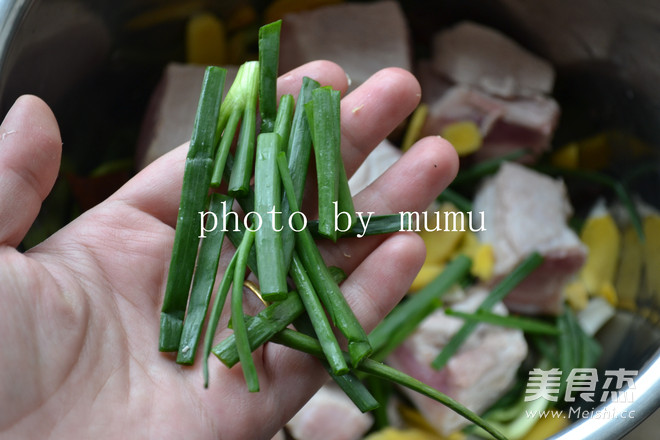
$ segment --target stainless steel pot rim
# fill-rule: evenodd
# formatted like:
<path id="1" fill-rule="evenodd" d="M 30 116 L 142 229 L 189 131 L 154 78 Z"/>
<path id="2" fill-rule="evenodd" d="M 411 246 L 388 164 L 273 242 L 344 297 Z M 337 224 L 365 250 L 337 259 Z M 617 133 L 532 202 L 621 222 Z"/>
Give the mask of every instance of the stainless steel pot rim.
<path id="1" fill-rule="evenodd" d="M 617 402 L 611 401 L 595 410 L 612 416 L 596 418 L 586 418 L 573 424 L 569 428 L 549 439 L 556 440 L 616 440 L 622 438 L 660 407 L 660 394 L 657 390 L 660 385 L 660 348 L 646 364 L 634 382 L 635 390 L 635 398 L 630 402 Z M 635 418 L 635 423 L 630 423 L 631 418 Z"/>

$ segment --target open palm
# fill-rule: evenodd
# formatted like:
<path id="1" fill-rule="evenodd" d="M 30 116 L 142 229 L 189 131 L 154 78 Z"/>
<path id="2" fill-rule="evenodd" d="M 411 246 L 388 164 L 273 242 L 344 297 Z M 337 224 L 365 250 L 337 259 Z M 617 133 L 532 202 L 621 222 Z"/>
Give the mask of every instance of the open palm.
<path id="1" fill-rule="evenodd" d="M 248 393 L 240 368 L 228 369 L 218 362 L 210 362 L 211 387 L 203 389 L 200 363 L 188 368 L 175 364 L 171 355 L 158 352 L 159 315 L 169 263 L 187 146 L 179 147 L 146 168 L 106 201 L 88 211 L 40 245 L 22 254 L 15 249 L 29 228 L 57 176 L 61 147 L 58 126 L 49 108 L 36 97 L 20 97 L 0 127 L 0 423 L 0 438 L 113 438 L 268 439 L 291 417 L 326 379 L 324 371 L 312 357 L 270 343 L 256 351 L 254 357 L 260 377 L 261 392 Z M 344 268 L 350 275 L 341 287 L 351 306 L 366 329 L 371 329 L 403 295 L 424 259 L 423 242 L 412 233 L 398 233 L 390 236 L 347 240 L 322 249 L 328 262 Z M 398 69 L 385 69 L 342 100 L 342 156 L 351 175 L 368 153 L 416 107 L 420 96 L 419 85 L 409 73 Z M 356 197 L 356 210 L 384 213 L 424 209 L 455 175 L 457 162 L 453 149 L 439 137 L 422 139 L 378 180 Z M 296 94 L 303 75 L 345 92 L 347 86 L 344 72 L 332 63 L 315 61 L 279 78 L 279 92 Z"/>

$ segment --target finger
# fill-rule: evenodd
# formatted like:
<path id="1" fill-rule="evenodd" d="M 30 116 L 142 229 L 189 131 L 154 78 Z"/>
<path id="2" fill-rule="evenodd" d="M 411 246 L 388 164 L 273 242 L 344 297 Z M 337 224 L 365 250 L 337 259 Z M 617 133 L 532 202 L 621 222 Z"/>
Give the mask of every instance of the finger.
<path id="1" fill-rule="evenodd" d="M 364 261 L 355 269 L 342 285 L 342 289 L 351 308 L 367 332 L 371 331 L 400 300 L 408 290 L 414 278 L 423 264 L 425 256 L 425 248 L 424 243 L 420 236 L 411 232 L 401 232 L 388 237 L 366 257 Z"/>
<path id="2" fill-rule="evenodd" d="M 424 210 L 451 182 L 457 174 L 459 163 L 456 151 L 449 142 L 438 136 L 431 136 L 420 140 L 381 176 L 356 196 L 356 204 L 361 210 L 372 211 L 378 214 Z"/>
<path id="3" fill-rule="evenodd" d="M 348 90 L 348 79 L 343 69 L 338 65 L 329 61 L 313 61 L 295 69 L 285 74 L 278 78 L 277 89 L 278 95 L 291 94 L 297 99 L 302 82 L 302 78 L 306 76 L 318 82 L 323 86 L 328 85 L 332 86 L 335 90 L 339 90 L 343 94 Z"/>
<path id="4" fill-rule="evenodd" d="M 356 211 L 363 212 L 365 221 L 369 212 L 381 214 L 424 211 L 454 178 L 458 169 L 458 159 L 455 149 L 444 139 L 434 136 L 421 139 L 380 177 L 355 197 Z M 372 236 L 368 237 L 340 240 L 335 244 L 322 246 L 326 261 L 342 268 L 349 274 L 363 258 L 382 242 L 384 236 Z"/>
<path id="5" fill-rule="evenodd" d="M 7 114 L 0 128 L 0 216 L 0 243 L 16 247 L 24 237 L 40 210 L 41 204 L 52 188 L 58 173 L 61 154 L 61 140 L 58 125 L 52 112 L 42 100 L 33 96 L 23 96 L 18 99 Z"/>
<path id="6" fill-rule="evenodd" d="M 399 68 L 388 68 L 378 72 L 371 77 L 363 84 L 344 98 L 341 103 L 342 155 L 349 178 L 373 149 L 395 129 L 418 105 L 421 95 L 421 90 L 418 82 L 410 72 Z"/>
<path id="7" fill-rule="evenodd" d="M 120 200 L 172 226 L 176 224 L 176 214 L 179 206 L 185 157 L 187 153 L 187 144 L 184 145 L 165 155 L 147 167 L 110 198 L 114 200 Z M 347 78 L 343 70 L 334 63 L 327 61 L 315 61 L 300 67 L 282 76 L 278 81 L 278 93 L 297 95 L 304 75 L 314 79 L 323 85 L 328 85 L 343 92 L 348 88 Z"/>

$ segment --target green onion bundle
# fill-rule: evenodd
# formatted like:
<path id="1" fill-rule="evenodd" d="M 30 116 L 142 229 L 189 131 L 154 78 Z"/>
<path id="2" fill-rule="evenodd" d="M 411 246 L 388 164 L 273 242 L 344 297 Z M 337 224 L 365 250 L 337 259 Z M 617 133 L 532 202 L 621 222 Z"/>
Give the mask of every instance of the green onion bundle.
<path id="1" fill-rule="evenodd" d="M 345 236 L 355 236 L 354 223 L 356 216 L 340 151 L 340 93 L 305 77 L 296 103 L 291 95 L 283 95 L 278 106 L 276 88 L 281 22 L 263 26 L 259 34 L 259 60 L 243 64 L 222 103 L 225 71 L 217 67 L 207 67 L 188 156 L 185 165 L 183 186 L 166 291 L 161 316 L 159 347 L 160 351 L 177 352 L 177 362 L 188 365 L 194 363 L 205 320 L 211 309 L 202 345 L 204 382 L 208 387 L 209 377 L 208 359 L 211 352 L 229 368 L 240 363 L 249 392 L 260 391 L 259 379 L 251 353 L 268 340 L 319 356 L 329 374 L 362 411 L 371 411 L 380 405 L 355 373 L 367 374 L 411 388 L 441 402 L 498 438 L 505 438 L 470 410 L 428 386 L 371 358 L 372 353 L 381 355 L 391 348 L 385 342 L 388 333 L 380 327 L 368 337 L 339 288 L 343 273 L 326 265 L 315 242 L 315 235 L 335 241 Z M 466 274 L 470 260 L 459 259 L 443 278 L 429 288 L 432 292 L 419 295 L 415 309 L 420 318 L 428 313 L 435 298 Z M 312 151 L 315 155 L 318 189 L 318 220 L 308 223 L 301 211 L 305 183 Z M 248 270 L 258 278 L 260 295 L 267 307 L 252 317 L 244 312 L 244 284 Z M 229 296 L 233 334 L 214 347 L 213 341 L 224 305 Z M 221 252 L 229 252 L 223 244 L 225 235 L 237 248 L 219 283 L 212 306 L 211 299 Z M 399 215 L 377 217 L 363 235 L 400 231 Z M 335 329 L 347 339 L 347 352 L 343 352 L 335 336 Z M 388 320 L 396 325 L 398 319 L 393 314 Z M 262 122 L 257 130 L 257 111 Z M 225 186 L 227 195 L 218 193 Z"/>

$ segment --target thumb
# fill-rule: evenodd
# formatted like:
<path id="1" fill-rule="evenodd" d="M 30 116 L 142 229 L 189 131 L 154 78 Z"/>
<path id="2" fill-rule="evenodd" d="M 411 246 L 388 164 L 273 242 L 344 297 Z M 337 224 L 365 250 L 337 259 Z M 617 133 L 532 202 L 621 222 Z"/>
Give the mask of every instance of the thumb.
<path id="1" fill-rule="evenodd" d="M 61 154 L 61 140 L 58 125 L 50 108 L 39 98 L 32 96 L 22 96 L 13 105 L 0 126 L 0 245 L 17 246 L 24 237 L 39 212 L 43 199 L 48 195 L 58 174 Z"/>

